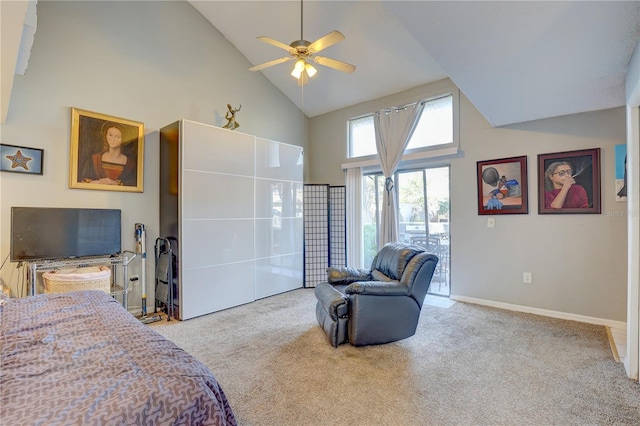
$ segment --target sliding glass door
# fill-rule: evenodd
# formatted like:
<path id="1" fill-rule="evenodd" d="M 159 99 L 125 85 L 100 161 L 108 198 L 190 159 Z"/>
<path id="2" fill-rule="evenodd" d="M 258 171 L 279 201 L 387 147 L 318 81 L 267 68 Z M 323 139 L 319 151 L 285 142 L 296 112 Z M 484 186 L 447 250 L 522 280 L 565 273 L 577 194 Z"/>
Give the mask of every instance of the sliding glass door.
<path id="1" fill-rule="evenodd" d="M 432 168 L 407 169 L 397 172 L 394 178 L 396 194 L 398 202 L 398 240 L 422 246 L 439 257 L 439 262 L 428 293 L 445 296 L 450 296 L 450 269 L 449 208 L 449 166 Z M 363 233 L 364 265 L 370 265 L 377 251 L 378 243 L 378 233 L 381 214 L 382 192 L 384 188 L 384 176 L 380 173 L 364 175 L 363 214 Z"/>

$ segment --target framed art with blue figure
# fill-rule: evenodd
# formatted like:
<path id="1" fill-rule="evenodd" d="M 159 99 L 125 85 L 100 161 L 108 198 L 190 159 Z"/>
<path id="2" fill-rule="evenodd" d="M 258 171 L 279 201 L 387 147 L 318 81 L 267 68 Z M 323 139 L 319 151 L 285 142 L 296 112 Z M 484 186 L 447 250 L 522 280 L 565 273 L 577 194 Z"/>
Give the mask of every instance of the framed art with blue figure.
<path id="1" fill-rule="evenodd" d="M 527 156 L 513 157 L 477 162 L 478 215 L 524 214 L 528 213 Z"/>
<path id="2" fill-rule="evenodd" d="M 76 189 L 85 189 L 132 192 L 143 192 L 144 129 L 144 123 L 74 108 L 71 108 L 70 180 L 69 187 Z"/>
<path id="3" fill-rule="evenodd" d="M 600 148 L 569 151 L 538 155 L 538 214 L 601 214 Z"/>

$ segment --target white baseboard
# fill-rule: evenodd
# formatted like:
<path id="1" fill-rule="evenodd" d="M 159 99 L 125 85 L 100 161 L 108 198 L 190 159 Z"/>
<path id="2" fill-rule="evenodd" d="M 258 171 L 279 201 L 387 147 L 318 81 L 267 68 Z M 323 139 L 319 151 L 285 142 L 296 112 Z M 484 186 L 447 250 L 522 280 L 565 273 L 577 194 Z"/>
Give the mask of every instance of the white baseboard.
<path id="1" fill-rule="evenodd" d="M 537 308 L 488 300 L 456 295 L 450 295 L 450 299 L 461 302 L 476 304 L 486 306 L 513 311 L 529 313 L 554 318 L 569 320 L 605 326 L 620 329 L 626 329 L 626 322 L 574 314 Z"/>

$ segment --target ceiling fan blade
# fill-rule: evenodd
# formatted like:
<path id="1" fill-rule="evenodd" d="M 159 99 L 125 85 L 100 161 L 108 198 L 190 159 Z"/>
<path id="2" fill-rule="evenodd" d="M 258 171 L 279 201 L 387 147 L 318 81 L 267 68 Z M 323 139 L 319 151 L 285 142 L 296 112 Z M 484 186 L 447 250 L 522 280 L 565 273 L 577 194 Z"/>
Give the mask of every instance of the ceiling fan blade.
<path id="1" fill-rule="evenodd" d="M 320 65 L 329 67 L 343 72 L 351 73 L 355 71 L 356 66 L 344 62 L 329 58 L 315 56 L 311 58 L 316 62 L 316 63 Z"/>
<path id="2" fill-rule="evenodd" d="M 297 52 L 297 50 L 286 44 L 267 36 L 260 36 L 256 38 L 264 42 L 280 48 L 289 52 L 290 54 L 295 55 Z"/>
<path id="3" fill-rule="evenodd" d="M 340 32 L 335 30 L 313 42 L 308 46 L 308 51 L 311 53 L 315 53 L 327 48 L 345 39 L 345 36 Z"/>
<path id="4" fill-rule="evenodd" d="M 277 59 L 249 68 L 249 71 L 259 71 L 268 67 L 280 64 L 294 59 L 294 57 L 283 57 L 278 59 Z"/>

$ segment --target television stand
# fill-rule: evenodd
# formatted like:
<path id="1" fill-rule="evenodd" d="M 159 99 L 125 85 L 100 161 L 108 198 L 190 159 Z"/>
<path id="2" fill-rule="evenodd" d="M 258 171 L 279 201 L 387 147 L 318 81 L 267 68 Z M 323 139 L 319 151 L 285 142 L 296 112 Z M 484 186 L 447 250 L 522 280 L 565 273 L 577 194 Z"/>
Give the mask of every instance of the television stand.
<path id="1" fill-rule="evenodd" d="M 128 311 L 128 264 L 136 257 L 136 253 L 129 251 L 125 251 L 119 255 L 113 256 L 84 257 L 65 259 L 41 260 L 30 262 L 24 261 L 28 268 L 28 275 L 27 279 L 31 296 L 38 294 L 37 277 L 38 272 L 46 272 L 64 268 L 85 267 L 105 265 L 111 267 L 111 295 L 117 299 L 122 296 L 122 306 Z M 117 267 L 121 267 L 121 272 L 122 285 L 118 281 Z"/>

